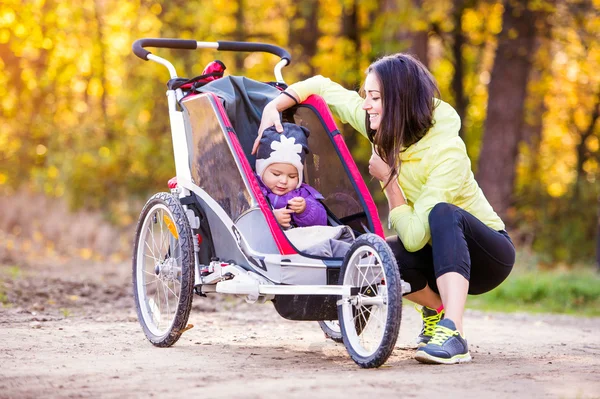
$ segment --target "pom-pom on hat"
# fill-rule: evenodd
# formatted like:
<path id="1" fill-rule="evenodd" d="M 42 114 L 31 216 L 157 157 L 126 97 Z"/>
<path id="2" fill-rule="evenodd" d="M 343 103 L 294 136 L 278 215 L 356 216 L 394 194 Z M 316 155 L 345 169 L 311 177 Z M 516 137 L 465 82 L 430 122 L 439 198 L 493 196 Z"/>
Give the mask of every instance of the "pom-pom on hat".
<path id="1" fill-rule="evenodd" d="M 282 163 L 294 165 L 298 171 L 299 181 L 296 188 L 299 188 L 303 181 L 303 171 L 305 156 L 308 152 L 308 137 L 310 133 L 306 128 L 290 123 L 283 123 L 283 133 L 277 132 L 274 126 L 265 129 L 261 138 L 258 148 L 256 158 L 256 172 L 262 179 L 264 172 L 269 165 L 277 163 Z"/>

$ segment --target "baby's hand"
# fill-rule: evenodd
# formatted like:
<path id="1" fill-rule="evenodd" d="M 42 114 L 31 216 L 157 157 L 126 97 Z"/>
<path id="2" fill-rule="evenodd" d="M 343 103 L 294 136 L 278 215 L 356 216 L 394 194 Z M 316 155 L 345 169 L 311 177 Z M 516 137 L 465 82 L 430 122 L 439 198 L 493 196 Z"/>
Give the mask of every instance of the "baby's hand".
<path id="1" fill-rule="evenodd" d="M 288 205 L 289 209 L 298 214 L 303 212 L 306 208 L 306 202 L 304 198 L 300 197 L 295 197 L 288 201 Z"/>
<path id="2" fill-rule="evenodd" d="M 281 226 L 285 228 L 289 228 L 291 225 L 291 214 L 295 212 L 291 209 L 281 208 L 282 209 L 277 209 L 273 211 L 277 220 L 277 221 Z"/>

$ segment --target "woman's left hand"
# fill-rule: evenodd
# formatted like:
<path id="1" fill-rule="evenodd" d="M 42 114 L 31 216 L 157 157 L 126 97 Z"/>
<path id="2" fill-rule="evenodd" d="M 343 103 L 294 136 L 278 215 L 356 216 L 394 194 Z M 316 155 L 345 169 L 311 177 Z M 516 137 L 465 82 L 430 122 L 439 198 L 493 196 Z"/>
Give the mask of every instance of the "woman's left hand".
<path id="1" fill-rule="evenodd" d="M 374 177 L 380 181 L 387 181 L 389 177 L 390 173 L 390 167 L 382 160 L 380 156 L 373 152 L 371 157 L 369 161 L 369 173 Z"/>

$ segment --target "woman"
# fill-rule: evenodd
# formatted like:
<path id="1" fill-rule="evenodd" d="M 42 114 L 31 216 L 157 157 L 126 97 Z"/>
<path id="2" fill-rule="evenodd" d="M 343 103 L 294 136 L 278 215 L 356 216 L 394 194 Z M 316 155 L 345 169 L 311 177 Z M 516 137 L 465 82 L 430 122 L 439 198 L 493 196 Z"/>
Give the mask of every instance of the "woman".
<path id="1" fill-rule="evenodd" d="M 278 131 L 282 131 L 279 113 L 314 94 L 322 96 L 336 116 L 372 141 L 374 152 L 369 162 L 369 173 L 382 182 L 389 206 L 389 222 L 398 235 L 387 239 L 399 265 L 402 278 L 411 284 L 411 293 L 405 296 L 422 307 L 423 328 L 418 338 L 419 347 L 414 357 L 420 362 L 449 364 L 468 362 L 471 358 L 463 332 L 463 315 L 467 294 L 482 294 L 498 286 L 509 274 L 515 262 L 515 250 L 502 221 L 489 204 L 474 178 L 464 144 L 459 135 L 460 119 L 452 107 L 439 99 L 439 91 L 431 74 L 417 59 L 405 54 L 395 54 L 376 61 L 368 69 L 363 89 L 364 98 L 321 76 L 317 76 L 292 85 L 265 107 L 259 134 L 267 127 L 274 125 Z"/>

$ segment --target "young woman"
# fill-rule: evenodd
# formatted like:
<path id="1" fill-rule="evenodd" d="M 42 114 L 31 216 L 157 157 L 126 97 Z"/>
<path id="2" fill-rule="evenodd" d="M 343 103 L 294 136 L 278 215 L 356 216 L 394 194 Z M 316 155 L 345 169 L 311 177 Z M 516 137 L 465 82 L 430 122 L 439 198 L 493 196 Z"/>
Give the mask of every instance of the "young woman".
<path id="1" fill-rule="evenodd" d="M 431 74 L 419 61 L 409 55 L 400 53 L 379 59 L 368 68 L 363 90 L 364 98 L 320 75 L 292 85 L 282 94 L 265 107 L 259 132 L 270 126 L 282 131 L 279 113 L 314 94 L 322 96 L 332 111 L 342 122 L 350 124 L 373 143 L 374 152 L 369 163 L 369 173 L 382 182 L 389 206 L 389 222 L 398 235 L 386 239 L 394 252 L 403 279 L 411 284 L 411 293 L 405 296 L 422 307 L 423 328 L 418 338 L 419 345 L 415 357 L 419 362 L 451 364 L 471 361 L 471 357 L 463 333 L 463 316 L 467 294 L 481 294 L 498 286 L 511 272 L 515 259 L 515 250 L 502 221 L 489 204 L 474 178 L 464 144 L 459 136 L 460 118 L 450 105 L 438 99 L 439 91 Z"/>

